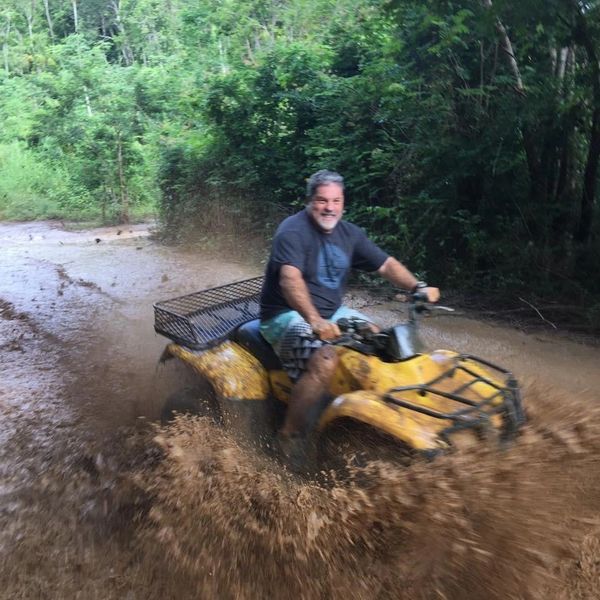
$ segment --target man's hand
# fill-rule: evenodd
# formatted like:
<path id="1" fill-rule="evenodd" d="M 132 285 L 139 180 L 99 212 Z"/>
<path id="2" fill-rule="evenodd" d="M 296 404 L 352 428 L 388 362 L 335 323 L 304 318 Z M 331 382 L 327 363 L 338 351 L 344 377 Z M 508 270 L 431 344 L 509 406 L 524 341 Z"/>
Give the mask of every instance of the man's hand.
<path id="1" fill-rule="evenodd" d="M 371 333 L 376 334 L 380 332 L 381 330 L 381 328 L 377 325 L 373 323 L 369 322 L 368 321 L 367 325 Z"/>
<path id="2" fill-rule="evenodd" d="M 337 324 L 322 318 L 319 318 L 309 323 L 313 331 L 320 339 L 325 341 L 334 339 L 341 336 L 341 332 Z"/>
<path id="3" fill-rule="evenodd" d="M 440 292 L 438 288 L 432 287 L 427 287 L 422 290 L 419 290 L 425 292 L 426 293 L 428 302 L 433 303 L 437 302 L 439 300 L 440 296 Z"/>
<path id="4" fill-rule="evenodd" d="M 378 270 L 379 274 L 396 286 L 408 290 L 414 290 L 419 287 L 419 291 L 426 294 L 428 302 L 433 303 L 437 302 L 440 297 L 440 292 L 438 288 L 430 287 L 425 284 L 420 285 L 415 276 L 401 263 L 393 257 L 389 257 Z"/>

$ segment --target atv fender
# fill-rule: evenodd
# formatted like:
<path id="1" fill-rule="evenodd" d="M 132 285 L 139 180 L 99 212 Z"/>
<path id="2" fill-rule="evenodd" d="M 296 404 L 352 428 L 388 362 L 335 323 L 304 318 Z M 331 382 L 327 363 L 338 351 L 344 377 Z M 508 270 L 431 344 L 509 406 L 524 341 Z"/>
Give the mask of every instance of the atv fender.
<path id="1" fill-rule="evenodd" d="M 437 436 L 443 427 L 443 423 L 433 423 L 431 419 L 424 420 L 421 415 L 410 410 L 399 407 L 392 407 L 383 402 L 379 393 L 361 390 L 340 395 L 335 398 L 326 409 L 318 422 L 317 428 L 320 432 L 337 419 L 345 417 L 368 425 L 388 434 L 414 450 L 428 452 L 446 449 L 448 445 Z"/>
<path id="2" fill-rule="evenodd" d="M 232 341 L 225 341 L 214 348 L 201 352 L 196 353 L 176 344 L 169 344 L 164 352 L 181 360 L 211 383 L 218 397 L 223 399 L 239 401 L 248 400 L 266 400 L 269 393 L 269 385 L 267 372 L 257 359 L 242 347 Z"/>

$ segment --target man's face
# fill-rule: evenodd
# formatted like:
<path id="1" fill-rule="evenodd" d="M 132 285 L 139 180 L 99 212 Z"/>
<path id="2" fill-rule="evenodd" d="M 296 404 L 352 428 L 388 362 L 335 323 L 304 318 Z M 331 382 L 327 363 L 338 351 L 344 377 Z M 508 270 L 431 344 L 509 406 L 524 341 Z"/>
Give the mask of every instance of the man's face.
<path id="1" fill-rule="evenodd" d="M 329 183 L 318 187 L 313 197 L 308 204 L 308 210 L 311 217 L 321 230 L 326 233 L 330 233 L 335 227 L 342 217 L 344 205 L 344 193 L 342 187 L 336 183 Z"/>

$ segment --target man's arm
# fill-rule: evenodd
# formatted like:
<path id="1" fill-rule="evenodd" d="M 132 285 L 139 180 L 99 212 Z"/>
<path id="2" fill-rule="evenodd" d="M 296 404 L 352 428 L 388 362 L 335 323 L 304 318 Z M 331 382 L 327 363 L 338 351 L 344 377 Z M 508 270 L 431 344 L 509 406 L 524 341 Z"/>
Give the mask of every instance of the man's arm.
<path id="1" fill-rule="evenodd" d="M 396 286 L 409 290 L 413 290 L 418 282 L 415 276 L 401 263 L 393 257 L 388 257 L 383 264 L 376 272 Z M 422 290 L 427 294 L 428 302 L 437 302 L 440 296 L 439 289 L 434 287 L 427 287 Z"/>
<path id="2" fill-rule="evenodd" d="M 285 299 L 291 308 L 297 311 L 309 324 L 317 336 L 324 340 L 331 339 L 340 336 L 341 333 L 337 325 L 321 317 L 319 313 L 315 307 L 301 272 L 298 268 L 290 265 L 282 265 L 280 270 L 279 281 L 281 289 Z"/>

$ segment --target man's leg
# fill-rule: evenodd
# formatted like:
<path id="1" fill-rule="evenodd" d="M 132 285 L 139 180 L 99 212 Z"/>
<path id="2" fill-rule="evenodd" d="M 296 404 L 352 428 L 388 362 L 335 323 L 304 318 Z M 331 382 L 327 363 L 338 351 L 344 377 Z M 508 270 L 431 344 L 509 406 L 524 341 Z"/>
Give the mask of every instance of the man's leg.
<path id="1" fill-rule="evenodd" d="M 281 433 L 285 436 L 304 436 L 308 431 L 313 420 L 317 417 L 318 409 L 324 402 L 324 396 L 327 391 L 338 361 L 336 351 L 330 346 L 325 346 L 323 341 L 315 336 L 310 325 L 298 314 L 288 325 L 274 347 L 282 362 L 284 368 L 294 385 L 291 393 L 285 420 Z"/>
<path id="2" fill-rule="evenodd" d="M 338 355 L 332 346 L 322 346 L 312 352 L 307 364 L 307 369 L 299 378 L 292 390 L 284 424 L 281 430 L 282 435 L 292 436 L 296 435 L 305 436 L 309 430 L 313 420 L 317 418 L 322 406 L 329 396 L 328 389 L 339 361 Z"/>
<path id="3" fill-rule="evenodd" d="M 292 390 L 284 424 L 280 432 L 286 435 L 305 435 L 320 407 L 325 403 L 329 387 L 339 361 L 336 351 L 330 346 L 324 346 L 322 341 L 315 337 L 310 325 L 294 310 L 281 315 L 274 320 L 266 323 L 262 333 L 271 344 L 281 360 L 284 368 L 295 385 Z M 355 318 L 369 322 L 369 318 L 358 311 L 342 305 L 330 319 L 335 322 L 342 318 Z M 281 328 L 276 321 L 281 321 Z"/>
<path id="4" fill-rule="evenodd" d="M 294 386 L 292 390 L 284 424 L 277 436 L 279 450 L 292 470 L 303 472 L 310 467 L 312 446 L 308 437 L 311 428 L 317 420 L 323 407 L 329 399 L 328 388 L 338 362 L 337 354 L 334 348 L 326 345 L 315 336 L 310 326 L 299 314 L 285 316 L 283 328 L 276 329 L 271 323 L 266 322 L 263 335 L 273 346 Z M 278 336 L 268 334 L 275 330 Z"/>

